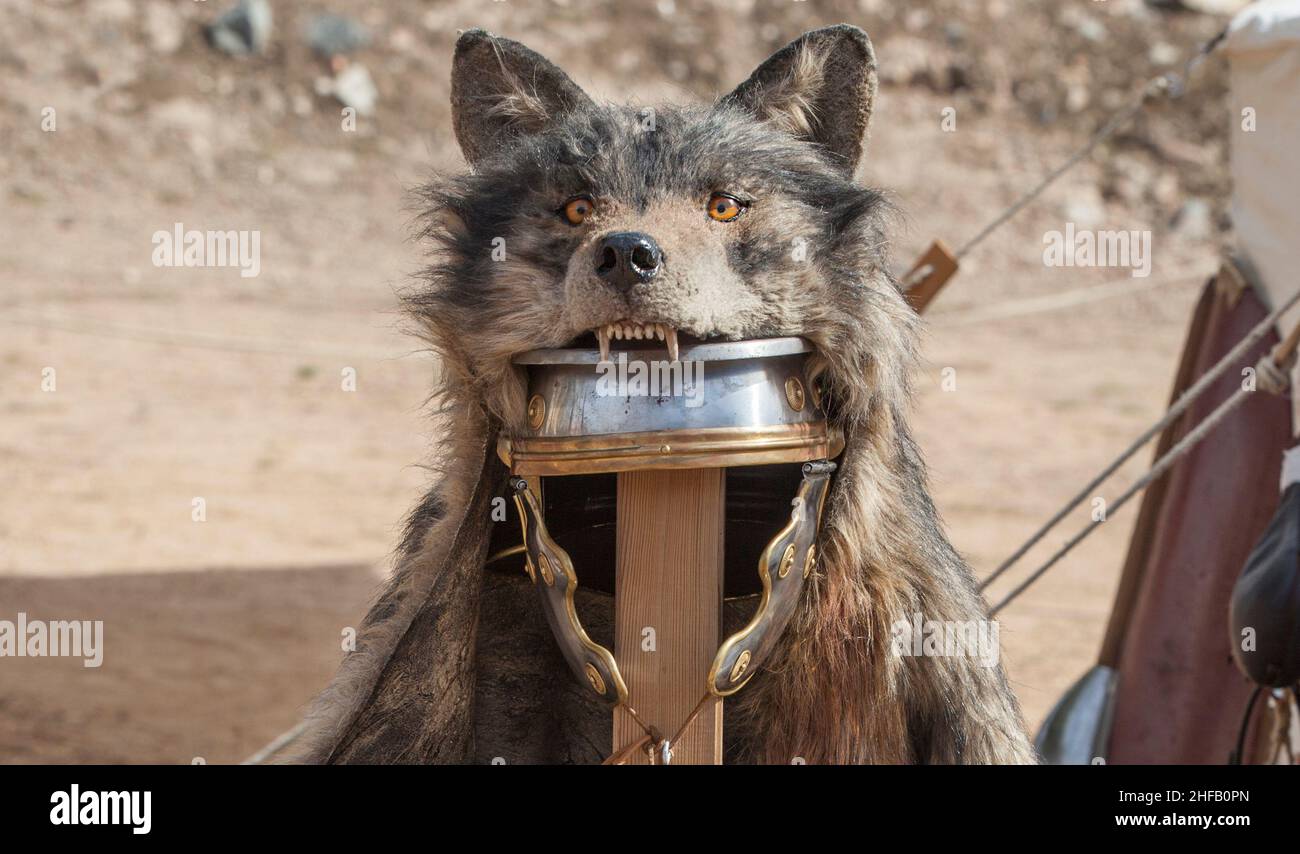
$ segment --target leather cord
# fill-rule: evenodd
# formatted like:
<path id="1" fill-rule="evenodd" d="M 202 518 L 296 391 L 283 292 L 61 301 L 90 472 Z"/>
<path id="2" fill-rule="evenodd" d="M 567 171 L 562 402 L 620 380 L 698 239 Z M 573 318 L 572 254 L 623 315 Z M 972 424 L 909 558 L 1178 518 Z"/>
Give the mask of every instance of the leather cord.
<path id="1" fill-rule="evenodd" d="M 667 745 L 669 760 L 671 756 L 671 745 L 678 743 L 712 697 L 711 692 L 706 691 L 671 739 L 665 740 L 657 729 L 645 723 L 632 706 L 625 704 L 621 706 L 645 733 L 643 737 L 623 747 L 602 762 L 603 765 L 627 765 L 632 757 L 640 750 L 646 750 L 651 765 L 660 764 L 656 759 Z"/>

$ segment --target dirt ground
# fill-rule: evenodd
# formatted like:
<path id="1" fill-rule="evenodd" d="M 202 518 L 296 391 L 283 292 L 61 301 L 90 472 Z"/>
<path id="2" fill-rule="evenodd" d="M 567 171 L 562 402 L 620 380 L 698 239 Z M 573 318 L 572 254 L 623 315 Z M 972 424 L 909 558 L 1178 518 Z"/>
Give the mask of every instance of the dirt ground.
<path id="1" fill-rule="evenodd" d="M 200 27 L 221 12 L 221 3 L 107 1 L 0 3 L 0 325 L 0 618 L 104 620 L 106 652 L 98 670 L 67 659 L 0 659 L 0 762 L 235 762 L 290 725 L 337 665 L 341 630 L 356 623 L 385 571 L 401 519 L 427 483 L 425 398 L 437 365 L 403 330 L 394 295 L 420 263 L 406 191 L 432 168 L 459 168 L 446 108 L 448 63 L 457 28 L 479 25 L 524 41 L 557 61 L 594 94 L 637 101 L 719 95 L 799 31 L 847 19 L 874 37 L 883 79 L 862 181 L 887 188 L 903 212 L 895 259 L 904 268 L 937 236 L 955 246 L 1064 158 L 1143 77 L 1169 65 L 1223 22 L 1202 15 L 1154 13 L 1138 2 L 987 4 L 824 3 L 686 2 L 330 3 L 370 29 L 371 43 L 357 54 L 379 87 L 379 110 L 342 131 L 338 104 L 313 88 L 326 71 L 300 42 L 310 4 L 275 3 L 275 39 L 269 56 L 234 60 L 205 45 Z M 1163 409 L 1196 289 L 1215 269 L 1226 201 L 1221 66 L 1209 63 L 1204 85 L 1179 104 L 1159 107 L 1079 167 L 971 254 L 931 311 L 914 418 L 953 542 L 984 575 Z M 1095 657 L 1134 515 L 1122 511 L 1002 617 L 1006 664 L 1032 727 Z M 1041 262 L 1043 233 L 1070 222 L 1089 227 L 1152 230 L 1153 275 L 1130 279 L 1127 271 L 1049 268 Z M 253 279 L 232 270 L 155 268 L 150 235 L 179 221 L 188 228 L 261 229 L 262 272 Z M 1118 296 L 1045 310 L 1040 300 L 1119 280 Z M 1089 519 L 1085 508 L 1028 557 L 1023 572 Z M 1111 493 L 1142 473 L 1145 453 L 1122 470 Z M 43 108 L 56 108 L 57 130 L 42 131 Z M 940 124 L 946 108 L 956 108 L 956 131 Z M 355 369 L 356 391 L 341 388 L 345 370 Z M 955 391 L 940 386 L 946 368 L 955 369 Z M 192 520 L 201 497 L 207 520 Z"/>

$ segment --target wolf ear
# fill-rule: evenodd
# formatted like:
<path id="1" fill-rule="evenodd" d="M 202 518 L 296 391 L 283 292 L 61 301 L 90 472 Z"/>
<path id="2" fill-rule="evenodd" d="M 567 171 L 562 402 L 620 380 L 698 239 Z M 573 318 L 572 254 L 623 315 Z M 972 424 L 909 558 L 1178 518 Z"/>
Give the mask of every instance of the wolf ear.
<path id="1" fill-rule="evenodd" d="M 722 100 L 741 107 L 759 119 L 773 123 L 796 136 L 816 143 L 839 158 L 846 173 L 853 174 L 861 157 L 877 87 L 874 50 L 866 32 L 854 26 L 843 24 L 807 32 L 763 62 L 746 81 Z"/>
<path id="2" fill-rule="evenodd" d="M 457 140 L 467 161 L 473 165 L 511 138 L 541 131 L 561 115 L 592 103 L 588 96 L 559 68 L 537 53 L 514 41 L 495 36 L 481 29 L 471 29 L 461 35 L 456 44 L 451 73 L 451 95 L 453 126 Z"/>

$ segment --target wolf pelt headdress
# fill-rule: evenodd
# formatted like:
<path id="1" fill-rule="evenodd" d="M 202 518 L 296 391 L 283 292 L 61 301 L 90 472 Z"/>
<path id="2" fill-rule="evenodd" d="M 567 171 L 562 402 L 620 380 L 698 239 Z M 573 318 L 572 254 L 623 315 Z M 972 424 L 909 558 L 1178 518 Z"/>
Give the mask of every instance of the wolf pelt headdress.
<path id="1" fill-rule="evenodd" d="M 518 435 L 526 426 L 524 378 L 510 357 L 531 349 L 561 347 L 617 321 L 659 323 L 699 340 L 801 336 L 813 343 L 829 419 L 845 431 L 846 444 L 827 504 L 818 564 L 777 652 L 724 711 L 727 761 L 837 763 L 994 763 L 1034 761 L 1020 712 L 1001 668 L 971 656 L 900 656 L 893 643 L 900 620 L 972 621 L 986 616 L 971 573 L 947 540 L 928 493 L 923 463 L 906 421 L 919 322 L 889 271 L 884 230 L 890 211 L 880 192 L 854 184 L 876 93 L 876 56 L 864 31 L 841 24 L 807 33 L 769 58 L 738 88 L 712 105 L 644 108 L 595 104 L 559 67 L 514 41 L 472 29 L 458 40 L 451 76 L 455 134 L 471 171 L 437 178 L 419 192 L 432 262 L 406 302 L 422 333 L 440 356 L 438 483 L 410 516 L 392 577 L 364 620 L 356 646 L 313 708 L 295 759 L 322 762 L 599 762 L 612 751 L 610 713 L 572 679 L 548 632 L 519 563 L 486 563 L 495 526 L 492 499 L 505 494 L 508 471 L 493 451 L 499 436 Z M 646 287 L 613 290 L 592 271 L 593 246 L 612 230 L 651 234 L 662 249 L 663 269 Z M 612 630 L 612 597 L 591 590 L 578 604 L 594 637 Z M 725 220 L 705 210 L 721 194 L 742 212 Z"/>

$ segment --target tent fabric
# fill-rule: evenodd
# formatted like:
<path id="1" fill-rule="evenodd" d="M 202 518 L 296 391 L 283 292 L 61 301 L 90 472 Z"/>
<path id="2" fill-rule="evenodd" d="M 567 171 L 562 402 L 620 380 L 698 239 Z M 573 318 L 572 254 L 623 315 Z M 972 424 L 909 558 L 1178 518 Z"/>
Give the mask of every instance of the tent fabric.
<path id="1" fill-rule="evenodd" d="M 1296 268 L 1296 253 L 1300 246 L 1300 0 L 1265 0 L 1249 5 L 1233 19 L 1222 47 L 1230 66 L 1230 167 L 1233 189 L 1231 208 L 1239 251 L 1252 270 L 1265 304 L 1271 309 L 1300 288 L 1300 273 Z M 1279 334 L 1283 336 L 1300 321 L 1300 306 L 1287 312 L 1279 322 Z M 1300 410 L 1292 423 L 1300 427 Z"/>
<path id="2" fill-rule="evenodd" d="M 1292 49 L 1300 45 L 1300 0 L 1259 0 L 1242 9 L 1230 23 L 1225 49 L 1232 53 L 1263 52 Z"/>
<path id="3" fill-rule="evenodd" d="M 1290 405 L 1284 400 L 1261 390 L 1221 424 L 1144 495 L 1121 582 L 1119 599 L 1130 589 L 1136 599 L 1116 640 L 1118 676 L 1113 724 L 1107 759 L 1112 763 L 1223 764 L 1234 745 L 1242 712 L 1253 685 L 1233 666 L 1228 629 L 1228 607 L 1233 587 L 1251 550 L 1270 521 L 1278 503 L 1277 485 L 1284 451 L 1290 444 Z M 1268 312 L 1252 288 L 1229 289 L 1210 281 L 1202 295 L 1190 327 L 1175 397 L 1232 348 Z M 1225 374 L 1160 437 L 1159 447 L 1170 447 L 1241 386 L 1241 368 L 1249 367 L 1278 340 L 1271 334 Z"/>

